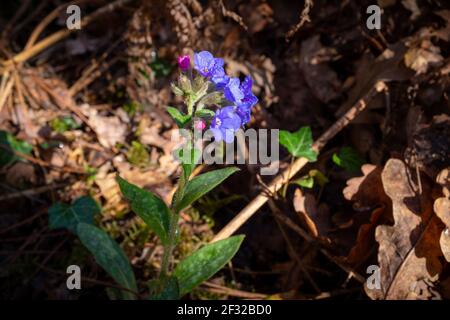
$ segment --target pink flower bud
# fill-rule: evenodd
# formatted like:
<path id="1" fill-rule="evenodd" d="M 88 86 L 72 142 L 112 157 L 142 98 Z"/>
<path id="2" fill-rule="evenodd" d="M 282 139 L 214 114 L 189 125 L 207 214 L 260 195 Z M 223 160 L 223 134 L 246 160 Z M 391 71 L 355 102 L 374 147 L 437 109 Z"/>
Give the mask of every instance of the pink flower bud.
<path id="1" fill-rule="evenodd" d="M 203 120 L 197 120 L 195 121 L 194 122 L 194 128 L 197 130 L 204 130 L 206 128 L 206 124 L 205 123 Z"/>
<path id="2" fill-rule="evenodd" d="M 190 59 L 189 55 L 183 55 L 178 57 L 178 65 L 181 70 L 184 71 L 188 70 L 190 67 Z"/>

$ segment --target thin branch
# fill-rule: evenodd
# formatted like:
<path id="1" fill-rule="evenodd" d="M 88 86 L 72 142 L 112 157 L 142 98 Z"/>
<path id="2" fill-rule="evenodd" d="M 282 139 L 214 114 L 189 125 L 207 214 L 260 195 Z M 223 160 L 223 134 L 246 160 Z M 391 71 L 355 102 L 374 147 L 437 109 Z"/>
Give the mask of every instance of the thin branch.
<path id="1" fill-rule="evenodd" d="M 305 0 L 304 8 L 303 9 L 300 15 L 299 22 L 289 30 L 285 37 L 286 41 L 289 41 L 298 31 L 306 22 L 310 22 L 311 21 L 309 15 L 311 8 L 312 10 L 313 5 L 313 1 L 311 0 Z"/>

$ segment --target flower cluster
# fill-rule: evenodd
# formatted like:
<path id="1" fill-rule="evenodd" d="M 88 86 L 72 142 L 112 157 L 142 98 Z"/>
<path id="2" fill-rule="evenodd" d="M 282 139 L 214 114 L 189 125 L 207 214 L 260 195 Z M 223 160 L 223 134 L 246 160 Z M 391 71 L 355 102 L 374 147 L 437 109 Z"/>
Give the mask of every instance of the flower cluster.
<path id="1" fill-rule="evenodd" d="M 215 113 L 210 123 L 210 128 L 217 142 L 223 140 L 227 143 L 233 142 L 235 132 L 250 121 L 251 109 L 258 101 L 257 97 L 252 92 L 252 80 L 249 75 L 241 82 L 239 78 L 233 77 L 229 77 L 224 70 L 224 61 L 220 58 L 215 58 L 209 51 L 202 51 L 194 54 L 194 68 L 198 73 L 202 77 L 212 84 L 212 91 L 202 93 L 205 95 L 204 102 L 199 103 L 198 108 L 204 108 L 203 104 L 207 101 L 206 97 L 216 97 L 218 92 L 222 98 L 214 101 L 213 105 L 220 107 Z M 190 63 L 189 56 L 181 56 L 178 60 L 179 67 L 184 73 L 190 69 Z"/>

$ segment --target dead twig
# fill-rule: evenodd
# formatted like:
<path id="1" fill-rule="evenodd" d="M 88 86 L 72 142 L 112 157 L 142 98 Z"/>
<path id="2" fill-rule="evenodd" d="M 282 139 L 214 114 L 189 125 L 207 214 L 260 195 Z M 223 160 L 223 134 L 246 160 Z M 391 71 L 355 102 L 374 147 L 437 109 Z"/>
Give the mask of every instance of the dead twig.
<path id="1" fill-rule="evenodd" d="M 208 288 L 204 289 L 210 292 L 222 294 L 246 299 L 263 299 L 267 298 L 267 295 L 259 293 L 254 293 L 230 288 L 209 282 L 205 282 L 201 285 Z"/>
<path id="2" fill-rule="evenodd" d="M 219 3 L 220 8 L 223 16 L 230 18 L 236 22 L 246 31 L 248 30 L 248 28 L 246 24 L 244 22 L 241 16 L 240 16 L 236 13 L 227 9 L 224 4 L 223 1 L 224 0 L 220 0 Z"/>
<path id="3" fill-rule="evenodd" d="M 311 0 L 305 0 L 304 8 L 303 9 L 300 15 L 299 22 L 288 31 L 285 38 L 287 42 L 291 39 L 306 22 L 310 22 L 311 21 L 309 15 L 311 8 L 312 10 L 313 5 L 313 1 Z"/>
<path id="4" fill-rule="evenodd" d="M 3 62 L 3 68 L 6 69 L 16 63 L 24 62 L 32 57 L 33 57 L 52 45 L 61 40 L 67 37 L 78 29 L 69 29 L 65 28 L 52 34 L 30 47 L 25 49 L 13 57 Z M 94 21 L 101 16 L 105 14 L 115 10 L 120 7 L 132 1 L 133 0 L 116 0 L 116 1 L 106 5 L 100 8 L 91 14 L 87 16 L 81 20 L 81 27 L 84 27 Z"/>
<path id="5" fill-rule="evenodd" d="M 42 32 L 53 20 L 57 18 L 61 11 L 71 5 L 79 5 L 85 2 L 87 2 L 87 0 L 80 0 L 76 1 L 72 1 L 61 5 L 56 8 L 45 17 L 35 28 L 31 34 L 24 48 L 25 50 L 28 49 L 33 46 Z"/>
<path id="6" fill-rule="evenodd" d="M 324 133 L 314 143 L 312 147 L 316 152 L 319 152 L 329 140 L 330 140 L 354 119 L 358 115 L 366 108 L 368 102 L 378 93 L 386 89 L 386 85 L 383 81 L 379 81 L 360 99 L 355 104 L 355 105 L 340 118 Z M 213 242 L 227 238 L 231 235 L 251 217 L 256 213 L 259 208 L 267 202 L 269 198 L 266 193 L 261 193 L 255 198 L 237 215 L 210 241 Z M 272 181 L 269 186 L 270 193 L 275 193 L 304 167 L 309 161 L 305 158 L 299 158 Z"/>
<path id="7" fill-rule="evenodd" d="M 280 222 L 279 217 L 282 214 L 280 210 L 272 199 L 269 199 L 269 205 L 273 213 L 273 215 L 278 226 L 287 245 L 288 252 L 292 255 L 295 260 L 308 281 L 316 292 L 318 293 L 322 292 L 317 284 L 306 268 L 306 267 L 296 251 L 283 227 Z"/>
<path id="8" fill-rule="evenodd" d="M 6 150 L 6 151 L 11 153 L 30 162 L 38 165 L 44 167 L 49 167 L 49 168 L 64 172 L 74 173 L 81 174 L 87 174 L 85 170 L 81 168 L 63 167 L 58 167 L 44 161 L 25 154 L 11 149 L 8 147 L 4 145 L 0 144 L 0 148 Z"/>
<path id="9" fill-rule="evenodd" d="M 67 186 L 67 183 L 64 183 L 60 184 L 52 184 L 39 187 L 21 191 L 19 191 L 7 194 L 0 196 L 0 202 L 2 201 L 9 200 L 21 197 L 31 197 L 54 189 L 58 189 Z"/>
<path id="10" fill-rule="evenodd" d="M 365 284 L 365 279 L 359 274 L 353 270 L 349 267 L 343 264 L 325 249 L 320 247 L 319 251 L 326 257 L 333 262 L 343 270 L 348 273 L 350 279 L 352 277 L 358 281 Z M 315 239 L 311 236 L 304 230 L 290 219 L 284 215 L 277 214 L 277 218 L 286 225 L 302 237 L 302 238 L 311 243 L 315 242 Z"/>

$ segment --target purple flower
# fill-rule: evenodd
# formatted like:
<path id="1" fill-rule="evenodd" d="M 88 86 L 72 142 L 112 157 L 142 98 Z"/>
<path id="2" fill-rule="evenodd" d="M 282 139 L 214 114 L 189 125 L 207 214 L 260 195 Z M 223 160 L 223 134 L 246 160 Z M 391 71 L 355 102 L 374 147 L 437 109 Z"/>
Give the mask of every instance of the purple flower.
<path id="1" fill-rule="evenodd" d="M 237 105 L 241 103 L 241 101 L 244 97 L 244 94 L 240 86 L 240 82 L 238 78 L 230 78 L 227 84 L 224 89 L 224 95 L 227 100 Z"/>
<path id="2" fill-rule="evenodd" d="M 225 73 L 223 67 L 218 67 L 220 68 L 217 68 L 214 74 L 211 79 L 218 89 L 221 89 L 225 87 L 228 83 L 230 79 Z"/>
<path id="3" fill-rule="evenodd" d="M 221 141 L 223 140 L 227 143 L 231 143 L 234 138 L 235 131 L 237 131 L 241 125 L 241 118 L 237 115 L 233 106 L 228 106 L 217 110 L 215 115 L 212 120 L 210 128 L 213 134 L 216 141 Z"/>
<path id="4" fill-rule="evenodd" d="M 223 67 L 224 63 L 223 59 L 218 58 L 214 58 L 214 57 L 210 52 L 206 51 L 202 51 L 194 54 L 194 67 L 202 76 L 207 77 L 212 77 L 218 72 L 223 71 Z"/>
<path id="5" fill-rule="evenodd" d="M 241 84 L 240 89 L 244 97 L 237 103 L 237 108 L 236 112 L 240 117 L 243 125 L 248 123 L 250 120 L 251 109 L 258 101 L 257 97 L 252 93 L 252 80 L 250 76 L 247 76 Z"/>
<path id="6" fill-rule="evenodd" d="M 241 90 L 244 96 L 239 104 L 240 105 L 244 105 L 251 108 L 255 105 L 258 101 L 257 97 L 252 93 L 252 80 L 250 76 L 246 76 L 246 77 L 240 86 L 240 90 Z"/>
<path id="7" fill-rule="evenodd" d="M 183 55 L 178 57 L 178 65 L 181 70 L 184 71 L 188 70 L 190 67 L 190 59 L 189 55 Z"/>
<path id="8" fill-rule="evenodd" d="M 241 106 L 237 106 L 236 111 L 237 115 L 240 117 L 242 125 L 243 125 L 247 124 L 250 120 L 251 116 L 251 107 L 250 107 L 246 105 L 239 105 Z"/>

